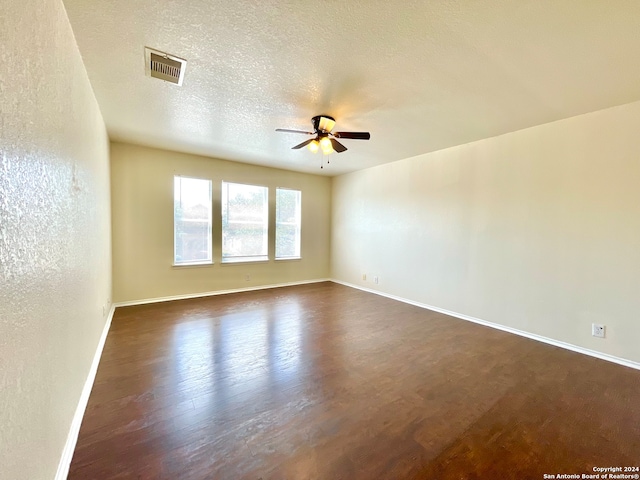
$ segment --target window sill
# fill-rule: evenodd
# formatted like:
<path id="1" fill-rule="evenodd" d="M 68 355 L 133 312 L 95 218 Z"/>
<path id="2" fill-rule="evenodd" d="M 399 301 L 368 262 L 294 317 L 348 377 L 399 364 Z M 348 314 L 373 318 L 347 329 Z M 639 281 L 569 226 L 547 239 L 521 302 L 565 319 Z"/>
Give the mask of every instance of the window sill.
<path id="1" fill-rule="evenodd" d="M 238 257 L 234 258 L 230 258 L 222 259 L 221 264 L 226 265 L 240 264 L 253 263 L 265 263 L 269 261 L 269 257 Z"/>
<path id="2" fill-rule="evenodd" d="M 282 257 L 280 258 L 275 258 L 275 261 L 284 261 L 297 260 L 301 260 L 301 257 Z"/>
<path id="3" fill-rule="evenodd" d="M 214 265 L 214 261 L 209 261 L 207 262 L 202 262 L 184 263 L 180 263 L 178 264 L 174 263 L 172 264 L 172 268 L 193 268 L 206 267 L 210 267 Z"/>

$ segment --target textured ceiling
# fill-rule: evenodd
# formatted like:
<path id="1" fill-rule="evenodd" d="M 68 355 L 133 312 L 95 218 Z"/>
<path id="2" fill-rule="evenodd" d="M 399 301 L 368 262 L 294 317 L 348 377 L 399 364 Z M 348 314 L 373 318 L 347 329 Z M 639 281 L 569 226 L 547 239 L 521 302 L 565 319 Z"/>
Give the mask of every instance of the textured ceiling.
<path id="1" fill-rule="evenodd" d="M 64 0 L 90 79 L 112 139 L 238 161 L 328 175 L 335 175 L 640 99 L 640 2 L 636 0 L 512 0 L 454 1 L 360 0 L 356 1 L 264 0 L 112 0 L 100 2 Z M 306 136 L 274 132 L 276 128 L 310 129 L 310 117 L 323 113 L 336 117 L 336 130 L 371 131 L 371 141 L 343 140 L 349 151 L 332 155 L 330 168 L 319 169 L 321 155 L 289 148 L 305 140 Z M 188 60 L 182 88 L 144 76 L 144 46 L 170 53 Z"/>

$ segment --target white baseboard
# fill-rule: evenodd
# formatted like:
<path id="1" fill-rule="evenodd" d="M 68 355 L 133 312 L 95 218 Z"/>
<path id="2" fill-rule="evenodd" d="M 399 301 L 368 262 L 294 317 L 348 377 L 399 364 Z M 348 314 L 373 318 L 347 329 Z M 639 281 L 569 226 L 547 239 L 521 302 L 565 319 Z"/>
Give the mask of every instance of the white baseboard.
<path id="1" fill-rule="evenodd" d="M 86 408 L 96 375 L 99 363 L 116 307 L 112 305 L 110 310 L 97 346 L 91 366 L 83 388 L 81 394 L 70 428 L 58 467 L 55 480 L 66 480 L 78 438 L 79 432 Z"/>
<path id="2" fill-rule="evenodd" d="M 440 313 L 507 332 L 565 349 L 629 367 L 635 369 L 640 370 L 640 363 L 585 348 L 568 343 L 513 328 L 455 312 L 418 302 L 394 295 L 334 279 L 331 279 L 332 282 L 371 293 L 402 302 Z"/>
<path id="3" fill-rule="evenodd" d="M 181 300 L 236 293 L 260 290 L 285 287 L 324 282 L 333 281 L 327 277 L 323 279 L 317 279 L 293 282 L 267 285 L 224 290 L 213 291 L 190 294 L 185 294 L 172 296 L 160 297 L 114 303 L 114 307 L 119 307 L 139 305 L 177 300 Z"/>

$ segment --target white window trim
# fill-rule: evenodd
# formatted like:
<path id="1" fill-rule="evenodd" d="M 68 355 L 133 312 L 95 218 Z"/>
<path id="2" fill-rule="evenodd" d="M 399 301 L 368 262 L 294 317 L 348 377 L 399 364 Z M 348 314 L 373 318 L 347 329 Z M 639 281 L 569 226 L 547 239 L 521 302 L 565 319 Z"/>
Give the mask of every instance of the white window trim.
<path id="1" fill-rule="evenodd" d="M 213 266 L 215 262 L 213 261 L 208 261 L 204 262 L 176 263 L 172 263 L 171 267 L 176 268 L 191 268 L 204 267 Z"/>
<path id="2" fill-rule="evenodd" d="M 222 259 L 221 264 L 226 265 L 240 264 L 253 263 L 266 263 L 271 260 L 266 256 L 253 256 L 255 257 L 248 256 L 243 257 L 226 257 Z"/>

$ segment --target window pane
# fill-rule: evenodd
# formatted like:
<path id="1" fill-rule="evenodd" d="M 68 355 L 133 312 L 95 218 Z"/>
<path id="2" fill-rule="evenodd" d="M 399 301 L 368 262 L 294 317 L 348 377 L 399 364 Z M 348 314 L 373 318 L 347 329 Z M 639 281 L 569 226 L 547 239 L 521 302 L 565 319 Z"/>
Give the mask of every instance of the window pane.
<path id="1" fill-rule="evenodd" d="M 301 191 L 285 189 L 276 189 L 276 258 L 300 258 L 301 229 Z"/>
<path id="2" fill-rule="evenodd" d="M 266 260 L 268 256 L 268 188 L 266 187 L 222 182 L 222 257 L 224 261 Z"/>
<path id="3" fill-rule="evenodd" d="M 211 190 L 212 182 L 208 180 L 174 176 L 174 263 L 179 264 L 212 262 L 211 224 L 212 214 Z"/>

